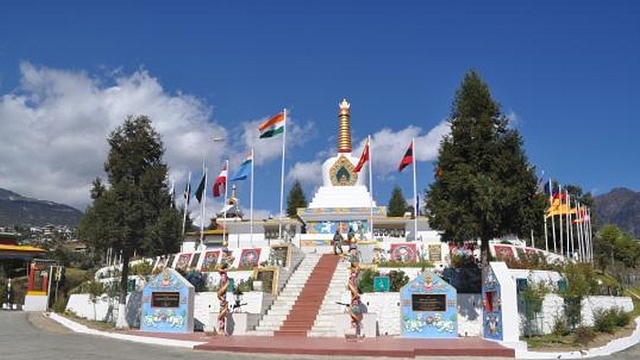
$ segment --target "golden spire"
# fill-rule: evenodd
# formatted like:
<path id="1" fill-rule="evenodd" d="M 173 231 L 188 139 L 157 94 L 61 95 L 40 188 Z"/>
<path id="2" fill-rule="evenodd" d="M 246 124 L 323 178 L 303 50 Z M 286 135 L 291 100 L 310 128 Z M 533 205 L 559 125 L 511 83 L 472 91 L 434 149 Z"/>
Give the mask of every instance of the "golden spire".
<path id="1" fill-rule="evenodd" d="M 351 144 L 350 117 L 350 105 L 345 98 L 340 104 L 339 117 L 338 153 L 351 153 L 352 149 Z"/>
<path id="2" fill-rule="evenodd" d="M 228 200 L 228 204 L 231 205 L 236 205 L 237 203 L 236 186 L 236 184 L 233 184 L 230 198 Z"/>

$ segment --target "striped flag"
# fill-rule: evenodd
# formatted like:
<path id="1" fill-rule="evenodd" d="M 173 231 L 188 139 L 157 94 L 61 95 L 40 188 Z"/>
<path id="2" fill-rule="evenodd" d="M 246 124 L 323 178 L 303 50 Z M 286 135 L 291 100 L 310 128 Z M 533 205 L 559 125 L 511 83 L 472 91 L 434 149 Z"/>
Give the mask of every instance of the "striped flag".
<path id="1" fill-rule="evenodd" d="M 238 169 L 230 181 L 232 181 L 245 180 L 251 172 L 251 167 L 253 160 L 253 152 L 251 151 L 248 155 L 247 157 L 239 167 Z"/>
<path id="2" fill-rule="evenodd" d="M 369 139 L 368 137 L 360 158 L 358 163 L 354 169 L 352 170 L 355 172 L 360 172 L 360 171 L 364 165 L 369 159 Z"/>
<path id="3" fill-rule="evenodd" d="M 285 117 L 284 112 L 281 112 L 271 118 L 260 125 L 259 130 L 258 128 L 260 134 L 258 138 L 269 138 L 284 132 L 285 121 L 286 121 Z"/>
<path id="4" fill-rule="evenodd" d="M 227 165 L 226 161 L 219 175 L 216 179 L 213 185 L 213 196 L 216 197 L 222 196 L 221 195 L 224 190 L 226 186 L 228 173 Z"/>
<path id="5" fill-rule="evenodd" d="M 399 170 L 400 172 L 409 165 L 412 164 L 413 160 L 413 141 L 412 141 L 409 146 L 404 156 L 403 157 L 399 166 Z"/>

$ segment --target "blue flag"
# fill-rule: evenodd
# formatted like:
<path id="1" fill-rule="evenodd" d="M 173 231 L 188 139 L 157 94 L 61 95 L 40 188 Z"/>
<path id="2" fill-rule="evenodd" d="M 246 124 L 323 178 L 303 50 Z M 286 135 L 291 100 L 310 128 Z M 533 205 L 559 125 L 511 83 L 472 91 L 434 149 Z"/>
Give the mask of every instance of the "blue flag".
<path id="1" fill-rule="evenodd" d="M 233 181 L 244 180 L 250 175 L 253 158 L 253 153 L 251 152 L 239 167 L 238 169 L 230 181 Z"/>

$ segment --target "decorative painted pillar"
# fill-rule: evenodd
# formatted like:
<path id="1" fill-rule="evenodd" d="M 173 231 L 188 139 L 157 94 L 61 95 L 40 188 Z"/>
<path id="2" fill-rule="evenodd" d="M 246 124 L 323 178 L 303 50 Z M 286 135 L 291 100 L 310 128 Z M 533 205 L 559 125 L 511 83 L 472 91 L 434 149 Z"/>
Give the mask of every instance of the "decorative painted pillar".
<path id="1" fill-rule="evenodd" d="M 349 314 L 352 326 L 355 330 L 356 336 L 361 336 L 361 323 L 362 319 L 361 302 L 360 295 L 358 289 L 357 280 L 359 273 L 359 264 L 356 260 L 351 262 L 348 286 L 351 295 L 351 299 L 349 309 Z"/>
<path id="2" fill-rule="evenodd" d="M 219 301 L 218 328 L 217 331 L 218 335 L 224 336 L 228 335 L 226 326 L 227 324 L 227 318 L 229 314 L 229 305 L 227 299 L 227 292 L 229 285 L 227 270 L 232 264 L 234 259 L 231 252 L 227 247 L 227 243 L 225 240 L 221 253 L 221 262 L 217 270 L 220 276 L 219 288 L 217 292 L 217 296 Z"/>

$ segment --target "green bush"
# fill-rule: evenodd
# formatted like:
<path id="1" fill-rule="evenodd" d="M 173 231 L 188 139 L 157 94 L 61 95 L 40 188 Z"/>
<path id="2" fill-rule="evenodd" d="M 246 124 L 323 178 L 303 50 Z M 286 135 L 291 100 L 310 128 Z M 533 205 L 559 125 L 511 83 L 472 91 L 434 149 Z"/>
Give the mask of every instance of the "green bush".
<path id="1" fill-rule="evenodd" d="M 593 314 L 594 318 L 594 329 L 599 332 L 613 333 L 617 323 L 617 315 L 614 309 L 603 310 L 601 309 L 596 309 Z"/>
<path id="2" fill-rule="evenodd" d="M 399 270 L 393 270 L 388 273 L 390 285 L 390 292 L 399 292 L 403 286 L 407 284 L 409 282 L 409 278 L 403 271 Z"/>
<path id="3" fill-rule="evenodd" d="M 567 318 L 565 316 L 561 316 L 556 318 L 554 323 L 552 332 L 555 336 L 560 337 L 568 335 L 570 332 L 570 330 L 567 322 Z"/>
<path id="4" fill-rule="evenodd" d="M 618 307 L 617 311 L 617 318 L 616 325 L 620 327 L 624 327 L 630 324 L 632 320 L 632 315 L 630 312 L 626 312 Z"/>
<path id="5" fill-rule="evenodd" d="M 380 274 L 378 272 L 372 269 L 367 268 L 360 272 L 358 282 L 358 286 L 361 292 L 366 293 L 374 292 L 373 279 Z"/>
<path id="6" fill-rule="evenodd" d="M 594 311 L 594 329 L 600 332 L 613 333 L 617 327 L 623 327 L 627 325 L 631 322 L 631 314 L 626 312 L 619 308 L 610 308 L 612 309 L 603 310 L 597 309 L 599 310 Z"/>

